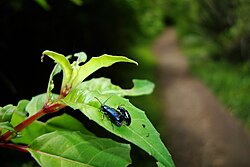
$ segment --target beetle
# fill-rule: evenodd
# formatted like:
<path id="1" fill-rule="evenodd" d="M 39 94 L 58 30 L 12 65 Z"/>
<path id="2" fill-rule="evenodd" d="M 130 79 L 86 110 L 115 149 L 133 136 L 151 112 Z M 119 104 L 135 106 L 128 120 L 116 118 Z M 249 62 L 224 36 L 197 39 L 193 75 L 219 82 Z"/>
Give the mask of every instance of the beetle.
<path id="1" fill-rule="evenodd" d="M 129 112 L 124 108 L 120 106 L 118 106 L 117 110 L 119 110 L 122 115 L 123 116 L 126 123 L 126 126 L 129 126 L 131 123 L 131 118 Z"/>
<path id="2" fill-rule="evenodd" d="M 106 99 L 104 103 L 100 103 L 102 102 L 96 97 L 95 97 L 99 102 L 101 105 L 101 112 L 102 110 L 104 114 L 109 118 L 112 123 L 119 127 L 123 125 L 124 125 L 124 121 L 126 126 L 129 126 L 131 122 L 131 118 L 127 110 L 124 108 L 120 106 L 119 105 L 117 109 L 110 107 L 106 105 L 105 104 L 110 97 L 107 99 Z"/>
<path id="3" fill-rule="evenodd" d="M 106 102 L 109 98 L 103 103 L 101 103 L 101 101 L 96 97 L 95 98 L 100 102 L 101 106 L 101 109 L 105 115 L 109 118 L 112 123 L 119 127 L 123 124 L 124 118 L 122 114 L 114 108 L 110 107 L 104 104 L 106 103 Z"/>

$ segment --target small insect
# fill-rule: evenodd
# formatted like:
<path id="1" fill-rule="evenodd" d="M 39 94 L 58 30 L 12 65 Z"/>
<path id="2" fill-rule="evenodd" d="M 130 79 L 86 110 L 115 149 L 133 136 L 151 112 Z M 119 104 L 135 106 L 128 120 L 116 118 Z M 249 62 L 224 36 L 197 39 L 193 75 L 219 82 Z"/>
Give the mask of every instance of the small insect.
<path id="1" fill-rule="evenodd" d="M 119 127 L 123 125 L 125 121 L 125 125 L 129 126 L 131 122 L 131 118 L 127 110 L 122 107 L 118 106 L 118 107 L 117 111 L 115 108 L 110 107 L 106 105 L 105 104 L 109 98 L 103 103 L 101 103 L 101 102 L 96 96 L 95 98 L 100 102 L 101 106 L 101 109 L 105 115 L 109 118 L 112 123 Z"/>

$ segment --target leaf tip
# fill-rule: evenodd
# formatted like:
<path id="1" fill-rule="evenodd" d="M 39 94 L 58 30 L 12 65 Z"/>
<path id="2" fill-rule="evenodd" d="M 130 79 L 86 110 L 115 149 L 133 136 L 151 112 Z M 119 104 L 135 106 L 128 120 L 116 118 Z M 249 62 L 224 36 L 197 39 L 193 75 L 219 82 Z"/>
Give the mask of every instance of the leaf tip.
<path id="1" fill-rule="evenodd" d="M 48 55 L 46 54 L 53 52 L 49 50 L 46 50 L 42 52 L 42 55 Z"/>

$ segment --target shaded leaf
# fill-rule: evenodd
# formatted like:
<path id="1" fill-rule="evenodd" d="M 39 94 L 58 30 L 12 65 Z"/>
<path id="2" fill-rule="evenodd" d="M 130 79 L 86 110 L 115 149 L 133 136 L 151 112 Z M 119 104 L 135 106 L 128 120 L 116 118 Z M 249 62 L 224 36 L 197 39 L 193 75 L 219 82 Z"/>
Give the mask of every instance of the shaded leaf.
<path id="1" fill-rule="evenodd" d="M 79 6 L 82 6 L 84 3 L 84 1 L 82 0 L 70 0 L 70 1 Z"/>
<path id="2" fill-rule="evenodd" d="M 0 108 L 0 122 L 10 122 L 11 119 L 14 111 L 15 111 L 16 107 L 10 104 L 8 105 L 7 105 L 3 107 Z"/>
<path id="3" fill-rule="evenodd" d="M 58 130 L 79 131 L 84 134 L 89 135 L 93 135 L 93 133 L 92 133 L 85 128 L 82 123 L 75 118 L 69 115 L 64 113 L 65 114 L 59 115 L 61 116 L 54 117 L 50 119 L 46 122 L 46 129 L 49 133 L 50 132 Z"/>
<path id="4" fill-rule="evenodd" d="M 26 109 L 26 110 L 29 114 L 29 116 L 31 116 L 35 114 L 42 109 L 42 108 L 46 102 L 47 100 L 47 95 L 45 94 L 42 94 L 32 97 L 31 101 L 27 104 Z"/>
<path id="5" fill-rule="evenodd" d="M 5 119 L 9 121 L 4 122 L 0 122 L 0 132 L 4 132 L 9 131 L 16 132 L 13 125 L 12 126 L 12 122 L 11 122 L 13 118 L 14 113 L 17 112 L 18 112 L 24 116 L 26 115 L 25 108 L 27 104 L 30 101 L 26 100 L 21 100 L 20 102 L 19 100 L 17 107 L 10 105 L 9 104 L 7 108 L 8 113 L 7 111 L 8 114 L 5 113 L 5 118 L 7 114 L 8 119 Z M 14 136 L 12 137 L 18 137 L 16 136 L 12 135 Z M 4 108 L 6 109 L 5 106 Z M 4 130 L 6 131 L 1 131 Z"/>
<path id="6" fill-rule="evenodd" d="M 35 114 L 41 110 L 46 102 L 47 102 L 48 98 L 47 100 L 47 95 L 48 94 L 44 93 L 33 97 L 32 98 L 25 108 L 29 115 L 30 116 L 34 115 Z M 51 94 L 52 98 L 53 99 L 55 99 L 59 96 L 56 94 Z"/>
<path id="7" fill-rule="evenodd" d="M 54 84 L 53 77 L 57 74 L 61 72 L 61 69 L 59 65 L 57 64 L 56 64 L 53 69 L 50 75 L 50 76 L 47 89 L 47 94 L 48 98 L 47 96 L 48 100 L 54 101 L 52 100 L 54 100 L 52 95 L 52 91 L 54 88 Z"/>
<path id="8" fill-rule="evenodd" d="M 28 105 L 29 101 L 30 100 L 27 100 L 23 99 L 25 100 L 20 100 L 17 105 L 15 113 L 16 112 L 17 112 L 21 115 L 26 116 L 27 115 L 26 106 Z"/>
<path id="9" fill-rule="evenodd" d="M 83 52 L 78 52 L 80 53 L 75 53 L 74 56 L 77 57 L 77 62 L 76 60 L 77 64 L 77 65 L 81 65 L 79 64 L 82 63 L 86 61 L 87 59 L 87 55 Z"/>
<path id="10" fill-rule="evenodd" d="M 14 141 L 12 142 L 16 143 L 28 144 L 32 141 L 39 136 L 45 133 L 46 133 L 46 131 L 44 127 L 44 123 L 39 121 L 34 121 L 34 122 L 20 132 L 20 136 L 19 138 L 15 138 L 10 141 Z M 26 119 L 27 117 L 22 114 L 23 113 L 18 112 L 14 112 L 11 122 L 12 125 L 15 126 L 17 125 Z"/>
<path id="11" fill-rule="evenodd" d="M 37 4 L 38 3 L 43 9 L 48 10 L 51 8 L 47 1 L 48 0 L 35 0 Z"/>
<path id="12" fill-rule="evenodd" d="M 14 132 L 15 132 L 14 128 L 13 127 L 10 123 L 11 122 L 0 122 L 0 135 L 3 129 L 8 130 Z"/>
<path id="13" fill-rule="evenodd" d="M 109 139 L 98 138 L 94 136 L 84 135 L 79 132 L 72 132 L 56 131 L 39 137 L 33 141 L 30 145 L 28 149 L 31 154 L 41 166 L 45 167 L 58 166 L 64 167 L 73 166 L 99 166 L 106 167 L 114 166 L 116 167 L 129 165 L 131 161 L 129 156 L 130 146 L 126 144 L 121 144 Z"/>
<path id="14" fill-rule="evenodd" d="M 12 141 L 16 143 L 29 144 L 36 138 L 46 133 L 51 132 L 58 130 L 64 131 L 68 130 L 69 131 L 79 131 L 84 134 L 93 135 L 93 134 L 86 129 L 83 125 L 83 124 L 73 117 L 67 114 L 62 114 L 62 115 L 54 117 L 50 119 L 46 122 L 45 123 L 37 120 L 35 121 L 29 126 L 20 132 L 21 137 L 19 138 L 12 139 Z M 27 117 L 19 113 L 15 112 L 13 115 L 11 123 L 15 126 L 27 118 Z"/>

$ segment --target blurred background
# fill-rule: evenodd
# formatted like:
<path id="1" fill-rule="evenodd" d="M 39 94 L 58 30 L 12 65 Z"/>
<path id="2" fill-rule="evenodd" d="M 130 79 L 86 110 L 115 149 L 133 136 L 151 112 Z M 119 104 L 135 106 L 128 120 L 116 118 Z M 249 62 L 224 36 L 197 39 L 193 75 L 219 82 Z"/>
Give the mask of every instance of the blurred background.
<path id="1" fill-rule="evenodd" d="M 20 99 L 30 99 L 34 96 L 45 92 L 50 73 L 55 63 L 46 57 L 42 64 L 40 60 L 43 50 L 49 50 L 68 55 L 83 51 L 90 57 L 99 56 L 105 53 L 113 55 L 124 55 L 135 60 L 139 63 L 139 67 L 129 64 L 116 64 L 109 68 L 104 68 L 89 77 L 105 77 L 112 78 L 112 82 L 124 88 L 131 88 L 133 78 L 148 79 L 156 84 L 156 89 L 152 95 L 133 98 L 129 98 L 134 105 L 144 110 L 157 129 L 162 133 L 168 133 L 162 129 L 169 125 L 161 119 L 163 103 L 158 94 L 162 90 L 158 86 L 157 63 L 152 48 L 155 40 L 167 27 L 174 27 L 178 36 L 178 42 L 189 62 L 190 71 L 192 75 L 204 81 L 218 98 L 243 125 L 246 129 L 250 129 L 250 104 L 248 92 L 250 91 L 250 39 L 250 1 L 246 0 L 152 0 L 125 0 L 121 1 L 115 0 L 35 0 L 31 1 L 21 0 L 0 0 L 0 53 L 1 57 L 0 66 L 0 106 L 11 104 L 16 105 Z M 150 166 L 155 166 L 154 160 L 141 150 L 134 146 L 131 155 L 134 165 L 139 166 L 144 163 Z M 1 158 L 16 157 L 9 165 L 24 163 L 23 167 L 35 165 L 32 161 L 25 163 L 29 156 L 10 150 L 1 151 Z"/>

